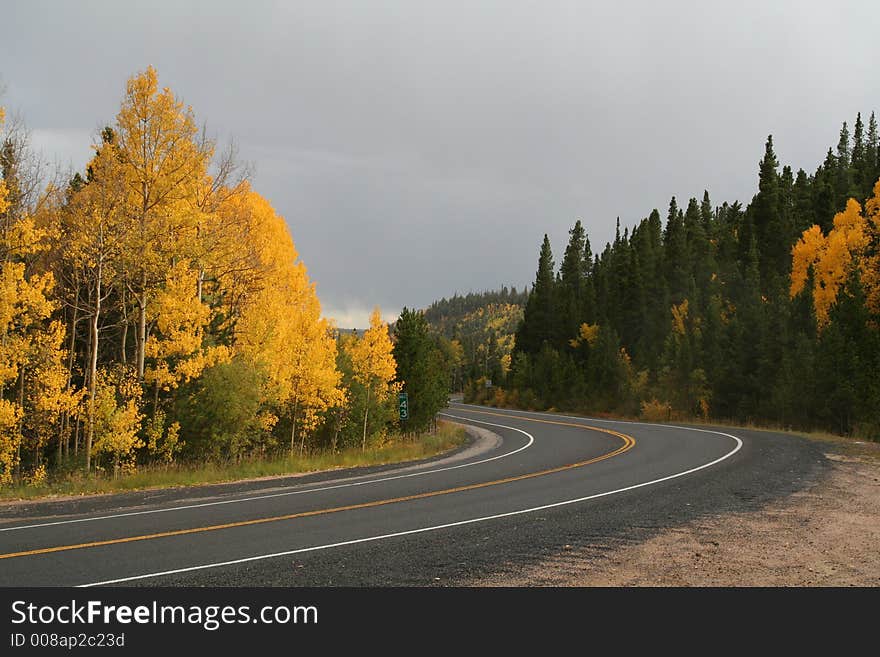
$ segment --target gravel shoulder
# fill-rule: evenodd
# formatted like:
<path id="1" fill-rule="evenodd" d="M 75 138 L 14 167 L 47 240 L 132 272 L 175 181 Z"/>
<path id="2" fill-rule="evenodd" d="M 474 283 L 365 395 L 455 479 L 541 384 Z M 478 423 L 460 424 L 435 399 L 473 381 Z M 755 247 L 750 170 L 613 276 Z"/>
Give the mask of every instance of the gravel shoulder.
<path id="1" fill-rule="evenodd" d="M 703 516 L 647 537 L 643 542 L 599 548 L 569 546 L 524 569 L 481 581 L 480 585 L 527 586 L 655 586 L 678 587 L 689 586 L 804 587 L 880 586 L 880 559 L 876 558 L 880 537 L 880 444 L 828 439 L 810 439 L 820 446 L 831 467 L 811 486 L 771 502 L 756 510 Z"/>

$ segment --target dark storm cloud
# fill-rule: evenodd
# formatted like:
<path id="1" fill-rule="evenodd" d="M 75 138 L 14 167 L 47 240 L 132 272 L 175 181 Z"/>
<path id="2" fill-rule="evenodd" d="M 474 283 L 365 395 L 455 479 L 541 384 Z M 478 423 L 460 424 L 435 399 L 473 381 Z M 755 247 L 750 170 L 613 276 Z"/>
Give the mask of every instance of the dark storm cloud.
<path id="1" fill-rule="evenodd" d="M 221 137 L 236 137 L 243 158 L 256 163 L 255 185 L 286 218 L 327 310 L 343 324 L 361 324 L 373 303 L 394 314 L 402 305 L 421 306 L 452 292 L 531 282 L 542 233 L 549 232 L 558 260 L 571 223 L 583 218 L 597 251 L 613 234 L 616 216 L 628 227 L 657 207 L 663 212 L 672 194 L 685 200 L 708 189 L 714 201 L 750 199 L 766 134 L 773 133 L 780 161 L 812 171 L 835 138 L 841 122 L 877 107 L 876 3 L 694 3 L 480 2 L 149 3 L 20 1 L 4 6 L 4 37 L 0 42 L 0 75 L 8 88 L 4 103 L 21 112 L 47 155 L 81 166 L 88 154 L 89 135 L 114 116 L 127 77 L 152 63 L 167 84 Z"/>

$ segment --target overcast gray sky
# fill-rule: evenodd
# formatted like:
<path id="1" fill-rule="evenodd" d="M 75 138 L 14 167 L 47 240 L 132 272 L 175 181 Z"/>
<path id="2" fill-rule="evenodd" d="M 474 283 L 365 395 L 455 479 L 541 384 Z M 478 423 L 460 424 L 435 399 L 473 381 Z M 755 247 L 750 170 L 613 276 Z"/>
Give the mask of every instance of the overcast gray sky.
<path id="1" fill-rule="evenodd" d="M 836 139 L 841 122 L 880 108 L 879 42 L 880 6 L 875 0 L 856 2 L 516 2 L 510 1 L 212 2 L 59 2 L 12 0 L 1 7 L 0 77 L 7 88 L 3 104 L 24 116 L 37 146 L 50 159 L 82 168 L 97 129 L 114 120 L 127 78 L 153 64 L 163 86 L 170 86 L 221 139 L 235 138 L 242 157 L 256 165 L 255 186 L 287 220 L 298 250 L 318 288 L 324 310 L 342 326 L 363 326 L 373 304 L 392 320 L 402 306 L 423 307 L 437 298 L 461 292 L 532 283 L 542 234 L 548 232 L 559 261 L 572 223 L 582 218 L 597 251 L 613 236 L 616 217 L 629 227 L 656 207 L 665 212 L 671 194 L 685 200 L 708 189 L 714 202 L 751 199 L 766 135 L 772 133 L 780 161 L 812 172 Z"/>

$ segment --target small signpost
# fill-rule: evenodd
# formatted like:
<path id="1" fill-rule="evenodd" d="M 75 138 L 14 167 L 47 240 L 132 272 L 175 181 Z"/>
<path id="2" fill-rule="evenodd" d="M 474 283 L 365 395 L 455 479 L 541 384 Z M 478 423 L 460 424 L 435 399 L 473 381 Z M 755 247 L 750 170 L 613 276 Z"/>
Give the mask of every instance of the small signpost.
<path id="1" fill-rule="evenodd" d="M 399 419 L 403 421 L 408 419 L 408 396 L 406 392 L 400 392 L 398 396 L 398 401 Z"/>

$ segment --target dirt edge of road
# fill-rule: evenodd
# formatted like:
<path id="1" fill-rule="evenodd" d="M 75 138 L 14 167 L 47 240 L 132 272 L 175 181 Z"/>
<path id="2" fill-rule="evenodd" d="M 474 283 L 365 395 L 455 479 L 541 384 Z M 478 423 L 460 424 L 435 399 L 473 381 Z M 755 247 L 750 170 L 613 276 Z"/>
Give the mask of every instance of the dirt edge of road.
<path id="1" fill-rule="evenodd" d="M 880 560 L 874 558 L 880 541 L 880 444 L 838 439 L 812 439 L 817 440 L 832 466 L 814 485 L 772 502 L 755 511 L 703 517 L 652 536 L 640 543 L 601 549 L 568 546 L 548 558 L 515 572 L 506 572 L 477 583 L 490 586 L 660 586 L 667 587 L 708 586 L 760 586 L 783 587 L 818 586 L 880 586 Z"/>

